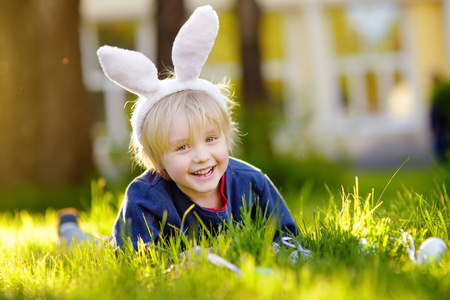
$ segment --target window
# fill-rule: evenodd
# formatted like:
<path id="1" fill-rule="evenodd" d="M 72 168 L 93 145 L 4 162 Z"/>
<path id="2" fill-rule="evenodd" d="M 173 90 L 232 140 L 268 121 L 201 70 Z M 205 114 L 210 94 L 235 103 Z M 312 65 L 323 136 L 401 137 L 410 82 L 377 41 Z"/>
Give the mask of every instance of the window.
<path id="1" fill-rule="evenodd" d="M 339 100 L 342 109 L 347 116 L 374 115 L 382 114 L 387 112 L 387 103 L 390 93 L 395 87 L 398 82 L 399 78 L 403 78 L 406 71 L 404 54 L 402 50 L 400 12 L 397 6 L 389 3 L 378 3 L 374 2 L 368 3 L 352 2 L 348 7 L 333 7 L 325 10 L 333 40 L 334 60 L 336 68 L 336 79 L 340 90 Z"/>

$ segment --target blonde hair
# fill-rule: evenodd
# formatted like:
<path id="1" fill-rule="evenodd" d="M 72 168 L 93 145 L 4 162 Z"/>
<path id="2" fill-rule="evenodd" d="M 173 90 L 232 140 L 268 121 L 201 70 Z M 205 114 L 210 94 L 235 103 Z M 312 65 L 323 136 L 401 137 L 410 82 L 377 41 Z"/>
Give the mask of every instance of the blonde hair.
<path id="1" fill-rule="evenodd" d="M 230 153 L 237 141 L 238 134 L 237 125 L 232 119 L 231 110 L 235 104 L 230 98 L 227 93 L 224 97 L 228 105 L 228 113 L 219 102 L 203 91 L 193 90 L 184 90 L 167 96 L 156 103 L 151 109 L 145 118 L 143 125 L 142 136 L 142 146 L 137 139 L 132 139 L 131 147 L 135 154 L 135 159 L 138 164 L 143 166 L 148 169 L 159 172 L 166 179 L 171 179 L 163 169 L 162 158 L 164 153 L 169 150 L 169 131 L 174 121 L 183 116 L 187 118 L 189 127 L 192 135 L 193 130 L 204 125 L 207 121 L 211 121 L 221 129 L 226 139 Z M 224 95 L 229 90 L 227 85 L 218 86 Z"/>

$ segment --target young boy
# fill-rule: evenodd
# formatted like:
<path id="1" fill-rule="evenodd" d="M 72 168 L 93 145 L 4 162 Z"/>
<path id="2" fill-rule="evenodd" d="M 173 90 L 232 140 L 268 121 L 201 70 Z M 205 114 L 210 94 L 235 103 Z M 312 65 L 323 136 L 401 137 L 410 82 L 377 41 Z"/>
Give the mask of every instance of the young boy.
<path id="1" fill-rule="evenodd" d="M 157 77 L 157 71 L 153 63 L 141 53 L 107 46 L 101 47 L 98 52 L 99 59 L 106 76 L 116 83 L 139 96 L 132 118 L 133 132 L 132 143 L 138 162 L 148 170 L 132 181 L 128 188 L 112 232 L 114 242 L 119 248 L 129 237 L 136 250 L 141 239 L 144 244 L 158 242 L 159 235 L 170 235 L 177 228 L 186 232 L 200 228 L 198 217 L 212 232 L 230 219 L 239 220 L 242 206 L 258 203 L 261 209 L 268 216 L 273 213 L 272 218 L 286 234 L 298 234 L 297 226 L 280 194 L 269 179 L 259 169 L 228 155 L 236 140 L 237 130 L 231 118 L 230 101 L 222 88 L 198 77 L 214 43 L 218 29 L 218 16 L 210 6 L 198 7 L 180 30 L 174 42 L 172 53 L 175 77 L 161 81 Z"/>

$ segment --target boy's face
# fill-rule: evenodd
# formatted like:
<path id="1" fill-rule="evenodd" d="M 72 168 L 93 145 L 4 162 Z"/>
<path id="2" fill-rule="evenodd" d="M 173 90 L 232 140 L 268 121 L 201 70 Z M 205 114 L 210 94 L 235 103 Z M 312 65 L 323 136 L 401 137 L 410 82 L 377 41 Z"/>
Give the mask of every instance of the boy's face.
<path id="1" fill-rule="evenodd" d="M 214 199 L 219 192 L 219 182 L 227 168 L 229 159 L 228 146 L 226 139 L 222 131 L 214 122 L 207 121 L 203 127 L 193 128 L 192 135 L 186 118 L 182 118 L 172 123 L 169 133 L 169 150 L 165 152 L 162 158 L 163 167 L 182 192 L 189 196 L 194 201 L 199 200 Z"/>

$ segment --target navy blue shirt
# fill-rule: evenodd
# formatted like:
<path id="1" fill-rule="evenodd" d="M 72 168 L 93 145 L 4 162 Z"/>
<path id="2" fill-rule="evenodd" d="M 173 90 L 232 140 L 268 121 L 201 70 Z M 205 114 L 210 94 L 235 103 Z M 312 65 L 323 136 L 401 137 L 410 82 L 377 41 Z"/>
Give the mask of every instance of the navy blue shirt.
<path id="1" fill-rule="evenodd" d="M 137 250 L 138 240 L 142 239 L 144 243 L 157 242 L 160 234 L 166 235 L 173 234 L 174 228 L 181 229 L 183 217 L 186 211 L 195 203 L 194 207 L 185 217 L 183 231 L 190 227 L 200 228 L 198 220 L 194 213 L 198 215 L 209 230 L 218 228 L 231 219 L 240 220 L 242 204 L 255 206 L 257 202 L 264 213 L 267 209 L 266 217 L 271 215 L 285 233 L 298 235 L 298 228 L 282 197 L 269 178 L 258 169 L 249 164 L 234 158 L 230 158 L 228 167 L 225 173 L 225 184 L 223 193 L 228 202 L 222 210 L 212 210 L 199 206 L 180 190 L 174 182 L 166 180 L 156 173 L 147 171 L 132 181 L 128 187 L 117 218 L 112 231 L 113 239 L 116 246 L 121 247 L 127 238 L 131 238 L 133 246 Z M 164 228 L 160 227 L 164 221 Z"/>

